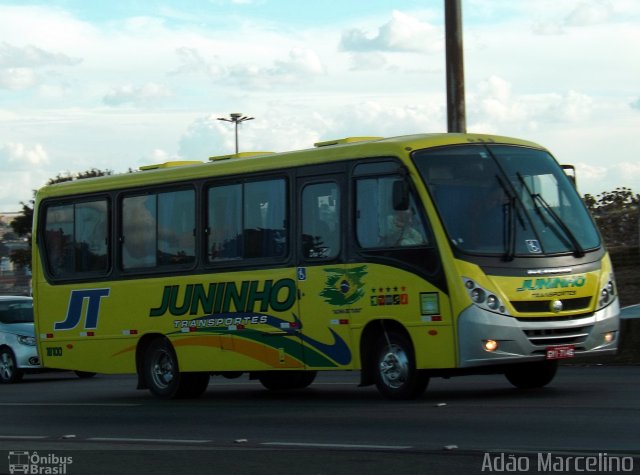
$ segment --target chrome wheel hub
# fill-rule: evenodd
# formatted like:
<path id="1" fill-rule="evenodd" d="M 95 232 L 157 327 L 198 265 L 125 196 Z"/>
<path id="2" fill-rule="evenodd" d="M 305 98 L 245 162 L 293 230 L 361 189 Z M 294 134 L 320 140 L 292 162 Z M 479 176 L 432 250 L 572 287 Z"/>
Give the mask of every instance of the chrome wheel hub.
<path id="1" fill-rule="evenodd" d="M 407 382 L 409 371 L 409 361 L 407 355 L 401 346 L 393 344 L 381 356 L 379 367 L 380 376 L 385 385 L 392 388 L 398 388 Z"/>

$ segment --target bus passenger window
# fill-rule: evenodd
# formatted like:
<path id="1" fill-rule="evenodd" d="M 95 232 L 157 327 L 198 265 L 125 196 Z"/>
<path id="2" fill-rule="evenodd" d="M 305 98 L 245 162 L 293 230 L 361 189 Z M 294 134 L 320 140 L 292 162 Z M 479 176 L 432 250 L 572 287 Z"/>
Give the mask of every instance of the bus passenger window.
<path id="1" fill-rule="evenodd" d="M 48 268 L 52 275 L 58 277 L 70 276 L 77 273 L 94 272 L 106 272 L 108 268 L 108 210 L 107 201 L 103 199 L 94 201 L 88 201 L 48 207 L 46 213 L 44 246 Z"/>
<path id="2" fill-rule="evenodd" d="M 393 183 L 401 178 L 393 176 L 363 179 L 358 180 L 356 189 L 357 197 L 357 237 L 361 247 L 366 248 L 384 248 L 417 246 L 427 244 L 425 228 L 423 221 L 414 197 L 410 194 L 409 207 L 405 210 L 394 210 L 393 205 Z"/>
<path id="3" fill-rule="evenodd" d="M 243 245 L 242 228 L 242 185 L 236 184 L 210 188 L 208 195 L 208 240 L 207 247 L 209 260 L 216 261 L 241 258 Z"/>
<path id="4" fill-rule="evenodd" d="M 80 203 L 76 205 L 74 224 L 75 230 L 76 271 L 81 272 L 106 271 L 108 267 L 107 247 L 108 241 L 108 225 L 107 202 L 104 200 Z"/>
<path id="5" fill-rule="evenodd" d="M 157 233 L 156 212 L 156 194 L 151 195 L 137 196 L 124 198 L 122 202 L 122 264 L 124 269 L 151 267 L 156 266 L 156 237 Z"/>
<path id="6" fill-rule="evenodd" d="M 284 179 L 260 181 L 246 183 L 244 187 L 244 220 L 245 258 L 281 257 L 285 255 L 287 248 L 285 224 L 286 208 L 286 188 Z"/>
<path id="7" fill-rule="evenodd" d="M 178 190 L 140 196 L 125 197 L 122 202 L 122 264 L 125 269 L 183 265 L 195 262 L 195 192 L 191 190 Z"/>
<path id="8" fill-rule="evenodd" d="M 301 209 L 302 231 L 301 241 L 304 258 L 318 258 L 331 259 L 336 257 L 340 250 L 340 233 L 341 229 L 339 217 L 340 204 L 338 198 L 338 188 L 336 183 L 311 184 L 304 188 L 302 194 L 302 205 Z"/>
<path id="9" fill-rule="evenodd" d="M 282 257 L 286 255 L 287 250 L 286 211 L 286 182 L 282 179 L 275 179 L 212 187 L 208 191 L 208 260 L 214 262 L 235 259 Z"/>
<path id="10" fill-rule="evenodd" d="M 48 208 L 46 213 L 45 236 L 45 247 L 48 265 L 50 272 L 55 276 L 62 276 L 74 272 L 75 268 L 73 246 L 73 205 L 64 205 L 60 206 L 52 206 Z"/>
<path id="11" fill-rule="evenodd" d="M 193 190 L 182 190 L 158 194 L 158 242 L 157 257 L 159 265 L 170 265 L 189 264 L 195 262 L 195 194 Z"/>

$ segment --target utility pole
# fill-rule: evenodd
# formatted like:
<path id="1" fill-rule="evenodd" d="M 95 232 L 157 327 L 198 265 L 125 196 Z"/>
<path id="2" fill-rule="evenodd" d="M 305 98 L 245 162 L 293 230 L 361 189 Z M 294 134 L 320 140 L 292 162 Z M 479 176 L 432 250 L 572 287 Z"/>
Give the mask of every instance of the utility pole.
<path id="1" fill-rule="evenodd" d="M 243 116 L 242 113 L 231 113 L 229 118 L 220 118 L 216 119 L 219 120 L 234 123 L 235 127 L 235 153 L 238 154 L 239 152 L 238 129 L 238 124 L 242 122 L 255 119 L 252 117 Z"/>
<path id="2" fill-rule="evenodd" d="M 463 44 L 461 0 L 444 0 L 445 14 L 446 60 L 447 117 L 448 133 L 466 133 L 466 121 L 464 75 Z"/>

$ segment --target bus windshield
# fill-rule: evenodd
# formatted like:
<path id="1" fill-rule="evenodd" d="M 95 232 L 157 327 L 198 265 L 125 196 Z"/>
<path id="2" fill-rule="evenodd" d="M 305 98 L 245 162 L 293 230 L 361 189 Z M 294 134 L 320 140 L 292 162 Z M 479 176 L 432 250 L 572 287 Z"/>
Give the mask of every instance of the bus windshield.
<path id="1" fill-rule="evenodd" d="M 414 153 L 413 158 L 429 190 L 452 244 L 462 252 L 480 255 L 501 255 L 508 259 L 518 256 L 531 256 L 569 253 L 579 256 L 600 246 L 599 235 L 574 186 L 551 155 L 546 151 L 518 146 L 485 143 L 421 150 Z"/>

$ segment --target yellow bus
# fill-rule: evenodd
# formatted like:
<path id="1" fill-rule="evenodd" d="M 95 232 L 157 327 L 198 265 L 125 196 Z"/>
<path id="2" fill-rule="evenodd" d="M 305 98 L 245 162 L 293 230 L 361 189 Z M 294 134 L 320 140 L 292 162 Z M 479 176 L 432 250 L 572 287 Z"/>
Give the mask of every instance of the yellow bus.
<path id="1" fill-rule="evenodd" d="M 502 373 L 517 388 L 543 387 L 554 379 L 559 360 L 576 356 L 609 354 L 617 351 L 619 306 L 611 263 L 600 236 L 573 183 L 549 152 L 537 144 L 513 138 L 472 134 L 427 134 L 391 138 L 357 137 L 319 143 L 312 149 L 282 153 L 246 153 L 212 158 L 206 162 L 174 162 L 146 167 L 137 172 L 50 185 L 38 190 L 34 212 L 33 273 L 38 349 L 45 367 L 112 374 L 138 374 L 138 386 L 161 398 L 196 397 L 206 390 L 211 374 L 231 378 L 247 373 L 270 390 L 300 389 L 311 384 L 319 370 L 359 370 L 362 386 L 374 385 L 389 399 L 413 399 L 425 391 L 430 378 L 479 373 Z"/>

